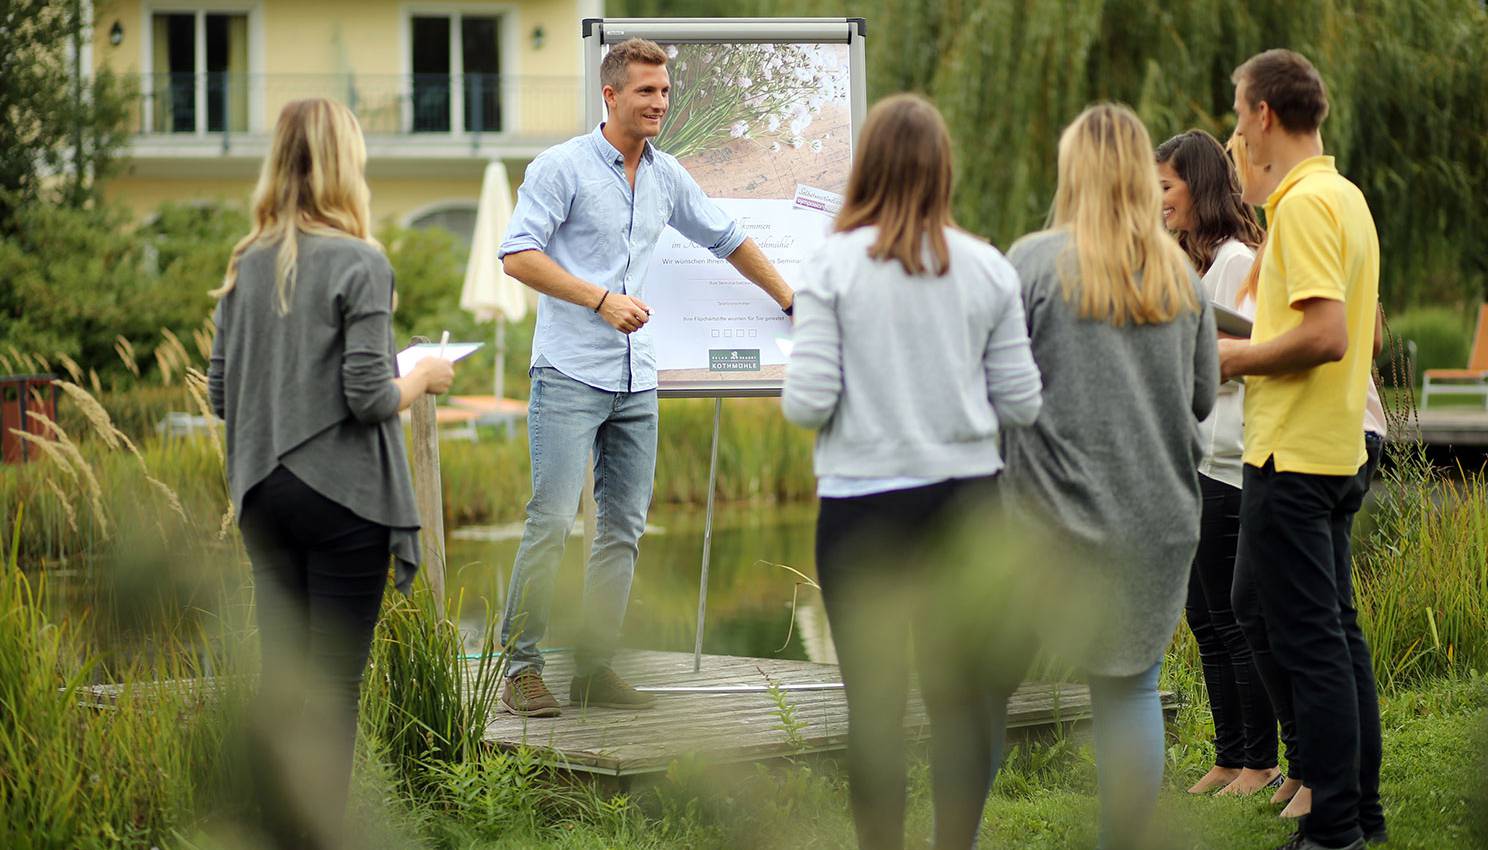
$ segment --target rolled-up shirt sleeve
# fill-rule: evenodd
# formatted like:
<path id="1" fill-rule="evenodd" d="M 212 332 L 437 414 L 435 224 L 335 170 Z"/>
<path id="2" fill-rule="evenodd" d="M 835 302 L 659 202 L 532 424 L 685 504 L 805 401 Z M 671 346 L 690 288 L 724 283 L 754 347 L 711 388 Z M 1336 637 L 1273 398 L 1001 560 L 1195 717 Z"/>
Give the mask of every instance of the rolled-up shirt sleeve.
<path id="1" fill-rule="evenodd" d="M 365 424 L 374 424 L 397 416 L 401 393 L 393 382 L 393 355 L 391 343 L 391 307 L 393 287 L 392 270 L 384 262 L 380 268 L 363 263 L 349 270 L 341 305 L 345 346 L 341 368 L 343 391 L 347 405 L 357 420 Z"/>
<path id="2" fill-rule="evenodd" d="M 721 259 L 730 256 L 745 240 L 747 236 L 737 222 L 708 197 L 687 171 L 678 165 L 673 168 L 675 199 L 668 224 L 690 240 Z"/>
<path id="3" fill-rule="evenodd" d="M 560 157 L 548 152 L 529 163 L 518 192 L 518 198 L 508 229 L 498 250 L 498 257 L 529 250 L 546 251 L 549 241 L 560 224 L 566 220 L 577 189 L 576 176 L 573 168 L 567 167 Z"/>

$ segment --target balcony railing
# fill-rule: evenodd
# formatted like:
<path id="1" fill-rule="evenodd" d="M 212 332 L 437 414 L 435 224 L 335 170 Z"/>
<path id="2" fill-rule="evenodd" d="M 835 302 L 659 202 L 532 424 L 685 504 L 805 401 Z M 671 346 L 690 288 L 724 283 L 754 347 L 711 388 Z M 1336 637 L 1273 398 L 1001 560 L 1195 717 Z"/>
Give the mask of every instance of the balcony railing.
<path id="1" fill-rule="evenodd" d="M 331 98 L 351 106 L 367 136 L 420 136 L 467 139 L 478 148 L 484 135 L 507 140 L 550 140 L 582 133 L 582 77 L 548 76 L 414 74 L 410 75 L 174 73 L 141 74 L 137 132 L 158 137 L 220 136 L 225 151 L 237 136 L 270 134 L 279 109 L 291 101 L 313 97 Z"/>

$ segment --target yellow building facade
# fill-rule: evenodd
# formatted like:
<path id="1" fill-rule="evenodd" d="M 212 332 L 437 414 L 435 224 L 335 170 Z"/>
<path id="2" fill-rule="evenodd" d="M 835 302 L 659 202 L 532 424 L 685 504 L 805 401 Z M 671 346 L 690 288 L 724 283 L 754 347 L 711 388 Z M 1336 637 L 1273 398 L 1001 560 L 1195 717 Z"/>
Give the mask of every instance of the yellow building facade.
<path id="1" fill-rule="evenodd" d="M 95 3 L 90 63 L 134 77 L 141 95 L 121 171 L 104 184 L 105 195 L 147 219 L 165 202 L 247 204 L 277 113 L 286 102 L 305 97 L 329 97 L 348 104 L 359 117 L 367 142 L 374 218 L 411 226 L 443 226 L 468 239 L 485 166 L 493 160 L 505 163 L 515 185 L 527 161 L 550 145 L 583 131 L 581 21 L 602 16 L 602 0 L 511 0 L 507 2 L 441 2 L 421 0 L 120 0 Z"/>

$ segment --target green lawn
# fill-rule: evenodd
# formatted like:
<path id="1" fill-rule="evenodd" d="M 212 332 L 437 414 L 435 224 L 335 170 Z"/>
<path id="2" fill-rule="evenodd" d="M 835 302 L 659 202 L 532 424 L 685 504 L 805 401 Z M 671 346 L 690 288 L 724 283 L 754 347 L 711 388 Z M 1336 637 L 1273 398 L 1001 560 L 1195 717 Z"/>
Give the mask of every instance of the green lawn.
<path id="1" fill-rule="evenodd" d="M 469 796 L 460 807 L 433 808 L 390 799 L 378 777 L 362 775 L 364 822 L 383 837 L 368 844 L 390 847 L 430 846 L 476 850 L 525 850 L 537 847 L 603 850 L 666 848 L 834 848 L 854 846 L 843 780 L 830 761 L 750 769 L 723 775 L 678 767 L 667 780 L 622 798 L 606 798 L 586 792 L 556 791 L 550 803 L 512 800 L 517 810 L 484 808 Z M 1488 678 L 1440 682 L 1384 700 L 1386 762 L 1382 787 L 1390 819 L 1391 850 L 1468 850 L 1488 846 L 1488 831 L 1472 821 L 1486 810 L 1484 738 L 1488 730 Z M 1094 767 L 1088 746 L 1070 739 L 1016 750 L 989 803 L 981 847 L 1011 850 L 1085 850 L 1095 845 Z M 1182 790 L 1206 769 L 1207 712 L 1200 701 L 1184 707 L 1169 739 L 1169 769 L 1160 809 L 1161 837 L 1153 850 L 1261 850 L 1282 844 L 1291 829 L 1263 799 L 1192 798 Z M 929 803 L 925 765 L 918 760 L 911 767 L 910 812 L 911 847 L 928 847 Z M 507 789 L 526 780 L 510 777 L 508 763 L 487 770 L 488 787 Z"/>

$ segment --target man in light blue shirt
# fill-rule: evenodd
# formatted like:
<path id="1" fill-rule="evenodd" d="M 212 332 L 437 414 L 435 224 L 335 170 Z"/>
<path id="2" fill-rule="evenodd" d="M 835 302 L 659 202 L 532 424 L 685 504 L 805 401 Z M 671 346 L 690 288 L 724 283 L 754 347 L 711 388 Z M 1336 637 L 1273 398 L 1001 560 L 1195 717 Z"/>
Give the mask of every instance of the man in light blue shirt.
<path id="1" fill-rule="evenodd" d="M 651 311 L 641 298 L 645 271 L 660 235 L 668 225 L 729 263 L 790 313 L 794 293 L 739 225 L 708 199 L 674 157 L 654 149 L 649 140 L 659 134 L 671 90 L 664 51 L 653 42 L 634 39 L 612 47 L 600 69 L 609 120 L 592 132 L 547 150 L 528 166 L 510 228 L 500 249 L 506 273 L 541 293 L 534 339 L 528 425 L 534 490 L 513 572 L 502 629 L 508 677 L 500 702 L 505 710 L 521 716 L 557 717 L 560 705 L 543 683 L 539 644 L 546 631 L 557 568 L 578 507 L 590 452 L 594 455 L 597 531 L 586 577 L 583 605 L 584 631 L 577 645 L 570 701 L 576 705 L 635 708 L 651 705 L 655 698 L 636 692 L 609 667 L 626 608 L 638 547 L 652 493 L 657 439 L 657 379 L 654 346 L 647 324 Z"/>

